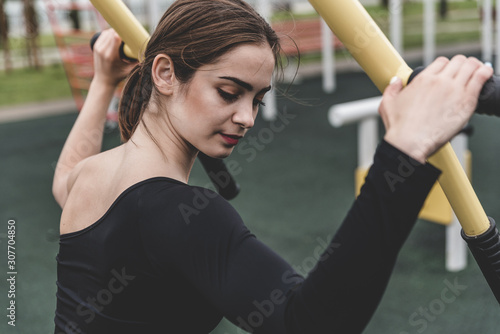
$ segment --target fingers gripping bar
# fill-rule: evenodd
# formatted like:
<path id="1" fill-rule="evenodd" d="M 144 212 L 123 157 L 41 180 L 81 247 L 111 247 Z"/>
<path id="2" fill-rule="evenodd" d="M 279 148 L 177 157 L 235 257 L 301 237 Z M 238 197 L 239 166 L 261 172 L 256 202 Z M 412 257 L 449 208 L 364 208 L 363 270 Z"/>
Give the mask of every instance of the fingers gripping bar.
<path id="1" fill-rule="evenodd" d="M 127 55 L 126 50 L 125 52 L 126 48 L 125 44 L 122 40 L 122 42 L 119 49 L 120 58 L 123 60 L 131 62 L 133 62 L 137 61 L 137 58 L 131 58 L 131 57 Z M 95 43 L 100 36 L 101 34 L 101 32 L 96 32 L 92 37 L 90 41 L 90 47 L 92 51 Z"/>
<path id="2" fill-rule="evenodd" d="M 492 76 L 484 85 L 482 89 L 479 97 L 477 106 L 475 112 L 479 114 L 491 115 L 500 117 L 500 76 Z M 412 74 L 408 77 L 408 84 L 421 72 L 426 68 L 424 67 L 418 67 L 413 70 Z"/>
<path id="3" fill-rule="evenodd" d="M 399 76 L 405 85 L 413 71 L 404 61 L 360 3 L 356 0 L 308 0 L 350 52 L 381 92 L 383 92 L 393 76 Z M 446 143 L 436 154 L 428 159 L 436 167 L 443 171 L 439 181 L 467 236 L 476 236 L 488 231 L 490 223 L 471 185 L 450 144 Z"/>

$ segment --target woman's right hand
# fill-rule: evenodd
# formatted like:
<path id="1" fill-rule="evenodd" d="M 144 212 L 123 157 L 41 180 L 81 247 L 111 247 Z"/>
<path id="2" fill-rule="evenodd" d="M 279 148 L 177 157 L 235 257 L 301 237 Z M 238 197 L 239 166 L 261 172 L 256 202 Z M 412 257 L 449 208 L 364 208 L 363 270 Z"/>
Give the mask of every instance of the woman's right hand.
<path id="1" fill-rule="evenodd" d="M 463 56 L 455 56 L 451 60 L 441 57 L 437 59 L 423 71 L 404 89 L 400 79 L 395 80 L 385 89 L 379 112 L 386 128 L 385 140 L 392 145 L 421 163 L 425 163 L 426 159 L 457 134 L 466 124 L 474 112 L 480 92 L 484 84 L 493 75 L 493 70 L 476 59 Z"/>
<path id="2" fill-rule="evenodd" d="M 96 41 L 93 48 L 94 54 L 94 81 L 100 81 L 111 86 L 115 86 L 126 77 L 137 63 L 132 63 L 122 60 L 119 55 L 119 48 L 122 41 L 117 33 L 112 29 L 108 29 L 103 31 L 102 31 L 99 37 Z"/>

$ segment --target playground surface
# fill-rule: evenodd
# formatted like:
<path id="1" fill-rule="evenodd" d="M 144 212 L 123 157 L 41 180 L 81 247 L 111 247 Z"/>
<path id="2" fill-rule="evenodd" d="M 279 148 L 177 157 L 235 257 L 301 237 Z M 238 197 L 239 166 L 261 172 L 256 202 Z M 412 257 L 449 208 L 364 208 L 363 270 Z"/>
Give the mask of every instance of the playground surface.
<path id="1" fill-rule="evenodd" d="M 302 77 L 291 89 L 291 96 L 305 103 L 299 104 L 279 96 L 278 107 L 284 127 L 261 140 L 261 146 L 251 155 L 237 148 L 229 160 L 239 167 L 236 177 L 242 188 L 240 195 L 231 202 L 240 213 L 250 230 L 293 265 L 299 271 L 308 272 L 316 248 L 333 236 L 354 199 L 354 170 L 356 166 L 356 125 L 335 129 L 328 124 L 327 111 L 331 105 L 379 95 L 377 89 L 361 71 L 343 69 L 337 77 L 338 88 L 334 94 L 323 94 L 318 74 L 303 72 Z M 0 125 L 1 182 L 0 205 L 0 264 L 5 278 L 7 261 L 7 222 L 14 219 L 16 226 L 16 259 L 18 271 L 16 286 L 16 327 L 8 326 L 5 309 L 8 305 L 6 279 L 0 280 L 0 304 L 3 310 L 0 333 L 52 334 L 55 304 L 56 256 L 58 249 L 58 229 L 60 210 L 52 197 L 51 186 L 55 163 L 77 114 L 68 100 L 67 105 L 52 106 L 61 113 L 11 119 Z M 471 256 L 465 270 L 453 273 L 445 271 L 445 227 L 421 219 L 411 234 L 400 255 L 393 275 L 381 304 L 365 332 L 369 334 L 389 333 L 400 334 L 419 333 L 498 334 L 499 306 Z M 474 116 L 471 123 L 475 130 L 469 142 L 473 156 L 472 183 L 488 215 L 500 220 L 500 178 L 497 171 L 500 158 L 499 119 L 485 116 Z M 211 183 L 197 162 L 190 180 L 191 184 L 205 186 Z M 270 124 L 259 117 L 250 134 L 258 138 L 263 133 L 269 134 Z M 106 132 L 103 148 L 108 149 L 119 144 L 119 135 L 115 129 Z M 234 334 L 242 332 L 224 321 L 212 334 Z M 18 107 L 19 114 L 43 107 L 39 105 Z"/>

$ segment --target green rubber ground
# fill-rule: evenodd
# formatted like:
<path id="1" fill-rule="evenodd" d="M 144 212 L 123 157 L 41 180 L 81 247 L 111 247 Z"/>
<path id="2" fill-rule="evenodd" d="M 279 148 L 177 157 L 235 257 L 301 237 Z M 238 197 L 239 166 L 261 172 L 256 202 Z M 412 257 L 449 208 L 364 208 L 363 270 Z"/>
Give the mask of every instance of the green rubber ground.
<path id="1" fill-rule="evenodd" d="M 240 145 L 229 159 L 242 189 L 241 194 L 232 202 L 253 232 L 299 270 L 308 270 L 316 247 L 333 236 L 353 200 L 353 172 L 356 165 L 356 126 L 333 129 L 327 121 L 327 111 L 332 104 L 374 96 L 379 93 L 364 74 L 339 75 L 337 92 L 329 96 L 322 93 L 320 79 L 307 80 L 294 87 L 294 97 L 309 105 L 300 105 L 280 97 L 279 111 L 286 110 L 288 117 L 273 126 L 259 118 L 250 135 L 258 139 L 258 147 Z M 52 198 L 51 187 L 54 166 L 66 137 L 76 117 L 74 114 L 0 125 L 0 333 L 37 334 L 53 333 L 56 284 L 56 256 L 58 249 L 58 227 L 60 210 Z M 498 305 L 471 256 L 466 270 L 452 274 L 445 270 L 445 227 L 420 220 L 400 254 L 394 273 L 382 302 L 365 333 L 396 334 L 422 333 L 487 334 L 500 334 L 500 317 Z M 469 142 L 473 155 L 473 185 L 488 215 L 500 220 L 500 177 L 497 172 L 500 161 L 500 119 L 475 115 L 472 122 L 476 131 Z M 8 326 L 7 267 L 7 223 L 10 218 L 16 220 L 16 327 Z M 209 181 L 198 163 L 192 173 L 191 184 L 206 185 Z M 242 333 L 224 320 L 213 334 Z M 105 135 L 105 149 L 119 144 L 117 131 Z M 444 299 L 442 292 L 447 289 Z"/>

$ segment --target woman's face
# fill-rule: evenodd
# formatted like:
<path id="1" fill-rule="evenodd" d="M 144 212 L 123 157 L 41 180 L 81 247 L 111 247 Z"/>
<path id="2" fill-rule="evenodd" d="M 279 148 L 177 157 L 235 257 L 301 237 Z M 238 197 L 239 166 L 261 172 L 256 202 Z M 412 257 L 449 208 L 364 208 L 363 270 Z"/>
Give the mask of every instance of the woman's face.
<path id="1" fill-rule="evenodd" d="M 169 122 L 178 137 L 209 156 L 220 158 L 228 157 L 238 142 L 254 124 L 258 109 L 266 92 L 271 89 L 271 82 L 275 61 L 271 48 L 266 45 L 253 45 L 249 44 L 240 46 L 227 53 L 214 64 L 202 66 L 195 73 L 189 84 L 174 93 L 167 109 Z"/>

